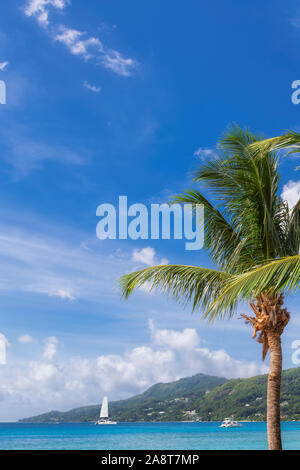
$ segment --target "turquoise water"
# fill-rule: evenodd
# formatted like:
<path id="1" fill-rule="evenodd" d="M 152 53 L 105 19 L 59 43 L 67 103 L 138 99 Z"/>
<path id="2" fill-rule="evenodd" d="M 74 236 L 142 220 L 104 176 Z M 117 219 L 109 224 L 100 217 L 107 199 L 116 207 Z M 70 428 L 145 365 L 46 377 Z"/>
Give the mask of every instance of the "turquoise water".
<path id="1" fill-rule="evenodd" d="M 242 428 L 232 428 L 226 429 L 217 427 L 220 423 L 124 423 L 108 426 L 98 426 L 88 423 L 33 424 L 17 423 L 0 423 L 0 450 L 47 449 L 58 450 L 63 449 L 128 450 L 132 449 L 157 450 L 161 449 L 170 450 L 196 450 L 267 449 L 266 423 L 243 423 Z M 285 449 L 300 449 L 300 422 L 282 423 L 283 437 L 283 444 Z"/>

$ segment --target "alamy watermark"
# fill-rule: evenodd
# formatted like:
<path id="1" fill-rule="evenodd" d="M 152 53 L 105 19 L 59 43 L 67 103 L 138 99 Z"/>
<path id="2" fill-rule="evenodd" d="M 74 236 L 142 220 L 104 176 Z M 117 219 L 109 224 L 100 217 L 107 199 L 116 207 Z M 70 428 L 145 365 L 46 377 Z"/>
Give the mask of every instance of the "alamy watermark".
<path id="1" fill-rule="evenodd" d="M 6 337 L 2 334 L 0 332 L 0 365 L 5 365 L 6 363 L 6 355 L 7 341 Z"/>
<path id="2" fill-rule="evenodd" d="M 98 206 L 96 213 L 102 219 L 97 223 L 96 233 L 97 237 L 102 240 L 109 239 L 130 239 L 135 240 L 139 239 L 146 240 L 150 239 L 155 240 L 161 239 L 168 240 L 172 238 L 176 240 L 186 239 L 185 250 L 199 250 L 203 247 L 204 241 L 204 206 L 200 204 L 193 205 L 191 204 L 150 204 L 150 212 L 145 204 L 137 203 L 128 206 L 127 196 L 119 196 L 119 201 L 118 208 L 111 204 L 102 204 Z"/>
<path id="3" fill-rule="evenodd" d="M 300 363 L 300 340 L 294 340 L 291 346 L 295 351 L 293 352 L 291 360 L 294 365 L 299 365 Z"/>
<path id="4" fill-rule="evenodd" d="M 6 104 L 6 85 L 4 81 L 0 80 L 0 104 Z"/>

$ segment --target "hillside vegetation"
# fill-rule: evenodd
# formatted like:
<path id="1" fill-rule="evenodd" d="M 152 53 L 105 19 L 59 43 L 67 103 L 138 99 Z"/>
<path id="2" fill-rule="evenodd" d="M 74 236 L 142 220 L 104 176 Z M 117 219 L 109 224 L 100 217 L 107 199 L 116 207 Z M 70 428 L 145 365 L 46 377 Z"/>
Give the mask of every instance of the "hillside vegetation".
<path id="1" fill-rule="evenodd" d="M 266 410 L 266 399 L 267 375 L 262 375 L 246 379 L 233 379 L 229 380 L 219 377 L 198 374 L 191 377 L 165 384 L 158 383 L 139 395 L 123 400 L 115 401 L 110 403 L 110 413 L 113 419 L 120 421 L 193 421 L 197 420 L 210 421 L 219 421 L 228 416 L 241 420 L 265 420 Z M 281 414 L 283 420 L 300 420 L 300 368 L 283 371 L 281 394 Z M 78 422 L 95 421 L 99 418 L 100 405 L 93 405 L 74 409 L 67 412 L 54 411 L 22 420 L 24 422 Z"/>

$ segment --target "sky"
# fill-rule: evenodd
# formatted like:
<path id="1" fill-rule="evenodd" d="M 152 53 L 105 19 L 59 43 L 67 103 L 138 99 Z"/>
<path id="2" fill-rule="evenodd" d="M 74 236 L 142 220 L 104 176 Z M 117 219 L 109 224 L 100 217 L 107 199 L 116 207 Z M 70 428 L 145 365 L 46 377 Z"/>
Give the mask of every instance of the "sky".
<path id="1" fill-rule="evenodd" d="M 200 162 L 213 154 L 218 139 L 231 122 L 236 122 L 268 137 L 281 134 L 287 129 L 300 130 L 300 106 L 292 103 L 292 83 L 300 78 L 300 1 L 214 0 L 207 2 L 174 0 L 152 1 L 91 0 L 87 3 L 79 0 L 2 0 L 0 20 L 0 79 L 6 83 L 6 105 L 0 105 L 0 333 L 7 343 L 6 364 L 0 365 L 0 421 L 10 421 L 55 409 L 66 410 L 78 406 L 100 403 L 105 392 L 111 400 L 127 397 L 143 391 L 153 383 L 170 381 L 200 372 L 228 377 L 247 377 L 268 371 L 268 361 L 261 363 L 261 346 L 251 339 L 252 330 L 237 318 L 210 326 L 200 321 L 201 314 L 146 289 L 138 291 L 127 302 L 121 299 L 118 280 L 122 274 L 159 263 L 211 265 L 204 251 L 186 251 L 183 240 L 99 240 L 96 235 L 98 204 L 117 204 L 119 196 L 126 195 L 129 203 L 161 203 L 192 186 L 191 174 Z M 280 160 L 280 192 L 292 207 L 300 195 L 300 179 L 297 157 Z M 300 338 L 299 294 L 285 300 L 293 318 L 284 333 L 284 368 L 294 367 L 292 343 Z M 240 313 L 248 312 L 248 306 L 241 306 Z"/>

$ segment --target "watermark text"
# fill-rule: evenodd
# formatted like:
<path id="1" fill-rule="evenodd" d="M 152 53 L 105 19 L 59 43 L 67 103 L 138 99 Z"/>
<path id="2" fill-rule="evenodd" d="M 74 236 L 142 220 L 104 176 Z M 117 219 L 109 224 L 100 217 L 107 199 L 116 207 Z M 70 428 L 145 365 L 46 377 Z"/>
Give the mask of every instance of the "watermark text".
<path id="1" fill-rule="evenodd" d="M 291 347 L 295 350 L 292 355 L 292 363 L 295 365 L 299 365 L 300 363 L 300 340 L 294 340 Z"/>
<path id="2" fill-rule="evenodd" d="M 127 196 L 120 196 L 118 208 L 111 204 L 102 204 L 97 207 L 96 215 L 101 218 L 97 225 L 96 232 L 97 236 L 100 240 L 111 239 L 130 239 L 135 240 L 139 239 L 146 240 L 150 239 L 155 240 L 161 239 L 168 240 L 172 238 L 176 240 L 186 239 L 185 250 L 199 250 L 203 247 L 204 241 L 204 206 L 200 204 L 193 205 L 191 204 L 151 204 L 150 211 L 144 204 L 136 203 L 128 206 Z"/>
<path id="3" fill-rule="evenodd" d="M 0 104 L 6 104 L 6 85 L 4 81 L 0 80 Z"/>
<path id="4" fill-rule="evenodd" d="M 6 355 L 7 341 L 6 337 L 2 334 L 0 332 L 0 365 L 5 365 L 6 363 Z"/>

